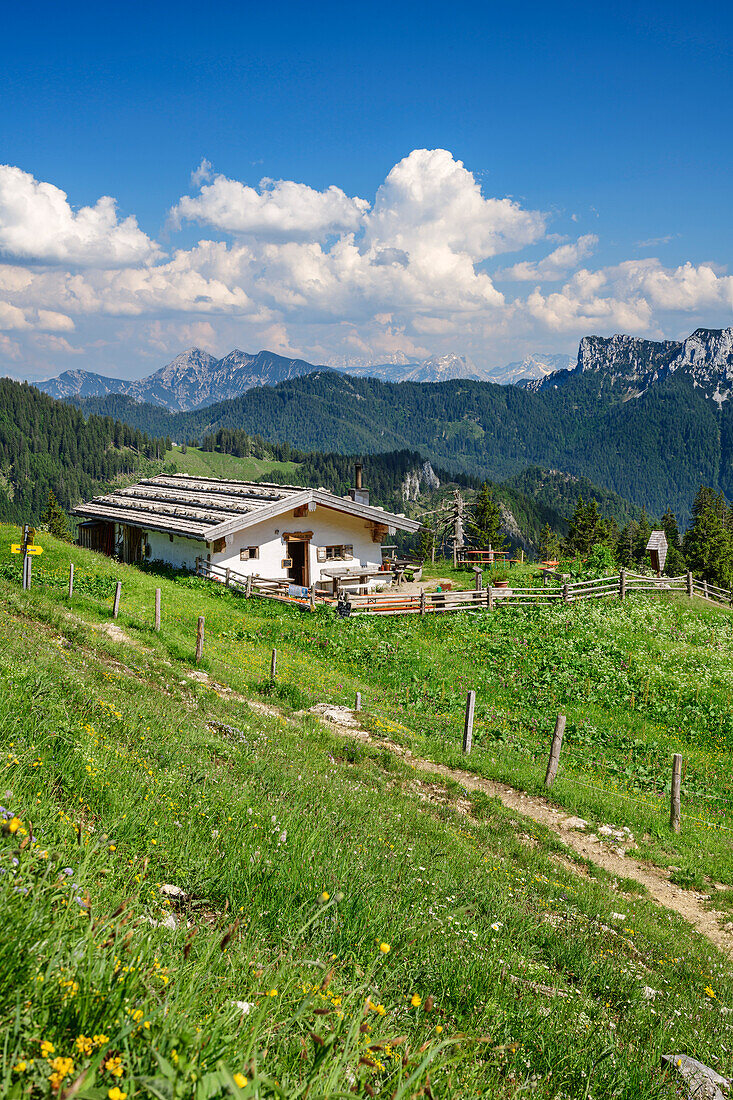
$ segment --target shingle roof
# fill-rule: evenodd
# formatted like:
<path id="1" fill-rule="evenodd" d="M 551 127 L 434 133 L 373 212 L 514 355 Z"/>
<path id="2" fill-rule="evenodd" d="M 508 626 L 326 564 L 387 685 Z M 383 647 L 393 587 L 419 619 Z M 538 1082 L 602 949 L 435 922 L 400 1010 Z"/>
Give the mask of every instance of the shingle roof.
<path id="1" fill-rule="evenodd" d="M 80 517 L 121 523 L 175 534 L 203 541 L 210 541 L 301 505 L 315 503 L 397 528 L 414 532 L 420 527 L 418 522 L 334 495 L 325 491 L 296 486 L 257 483 L 173 474 L 144 479 L 139 483 L 93 499 L 76 507 L 73 512 Z"/>
<path id="2" fill-rule="evenodd" d="M 667 549 L 668 545 L 665 533 L 664 531 L 652 531 L 646 549 L 649 550 L 656 550 Z"/>

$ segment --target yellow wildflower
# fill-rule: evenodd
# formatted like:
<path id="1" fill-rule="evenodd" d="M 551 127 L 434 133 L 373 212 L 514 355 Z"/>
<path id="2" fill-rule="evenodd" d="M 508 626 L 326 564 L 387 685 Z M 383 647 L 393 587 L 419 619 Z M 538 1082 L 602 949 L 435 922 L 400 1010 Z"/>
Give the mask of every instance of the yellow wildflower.
<path id="1" fill-rule="evenodd" d="M 716 999 L 716 995 L 714 991 L 710 986 L 706 986 L 704 991 L 707 996 L 712 999 Z"/>
<path id="2" fill-rule="evenodd" d="M 385 942 L 381 942 L 379 946 L 379 950 L 385 955 L 389 953 L 391 949 L 391 945 Z"/>
<path id="3" fill-rule="evenodd" d="M 118 1055 L 117 1057 L 109 1058 L 104 1064 L 104 1068 L 111 1074 L 116 1077 L 120 1077 L 124 1072 L 121 1059 Z"/>
<path id="4" fill-rule="evenodd" d="M 55 1052 L 55 1048 L 53 1044 L 49 1041 L 42 1041 L 41 1046 L 41 1057 L 46 1058 L 51 1054 Z"/>
<path id="5" fill-rule="evenodd" d="M 435 1029 L 438 1034 L 442 1033 L 443 1029 L 442 1025 L 437 1025 Z"/>
<path id="6" fill-rule="evenodd" d="M 14 835 L 20 827 L 22 823 L 20 819 L 16 815 L 10 819 L 7 825 L 7 831 Z"/>
<path id="7" fill-rule="evenodd" d="M 13 1068 L 14 1072 L 19 1074 L 25 1072 L 27 1068 L 27 1064 L 25 1060 L 20 1060 Z"/>
<path id="8" fill-rule="evenodd" d="M 127 1093 L 121 1090 L 118 1086 L 114 1086 L 108 1090 L 108 1096 L 109 1100 L 126 1100 Z"/>
<path id="9" fill-rule="evenodd" d="M 235 1073 L 233 1079 L 238 1088 L 242 1089 L 246 1087 L 248 1083 L 248 1078 L 241 1073 Z"/>
<path id="10" fill-rule="evenodd" d="M 329 900 L 330 896 L 328 892 L 324 890 L 320 896 L 320 900 L 325 903 Z"/>
<path id="11" fill-rule="evenodd" d="M 422 1001 L 421 997 L 417 994 L 413 994 L 411 998 L 411 1005 L 414 1007 L 418 1007 L 421 1005 Z"/>

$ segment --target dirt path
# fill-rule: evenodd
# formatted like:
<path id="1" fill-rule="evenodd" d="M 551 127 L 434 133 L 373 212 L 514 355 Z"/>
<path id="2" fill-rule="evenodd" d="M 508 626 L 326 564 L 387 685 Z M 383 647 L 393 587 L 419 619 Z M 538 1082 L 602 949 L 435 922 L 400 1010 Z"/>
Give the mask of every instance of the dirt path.
<path id="1" fill-rule="evenodd" d="M 311 710 L 328 728 L 339 735 L 385 748 L 399 756 L 419 772 L 457 781 L 469 791 L 480 791 L 498 798 L 508 808 L 549 828 L 573 851 L 619 878 L 630 878 L 645 886 L 652 900 L 661 906 L 681 916 L 728 957 L 733 959 L 733 928 L 721 927 L 720 921 L 723 915 L 705 907 L 701 895 L 674 885 L 664 871 L 621 853 L 622 848 L 614 849 L 593 834 L 587 834 L 576 827 L 579 819 L 553 806 L 544 798 L 523 793 L 503 783 L 480 777 L 461 769 L 453 769 L 416 756 L 407 749 L 388 740 L 375 737 L 359 725 L 357 714 L 347 708 L 322 705 Z M 566 862 L 567 867 L 581 875 L 582 870 Z M 459 812 L 467 812 L 459 805 Z"/>

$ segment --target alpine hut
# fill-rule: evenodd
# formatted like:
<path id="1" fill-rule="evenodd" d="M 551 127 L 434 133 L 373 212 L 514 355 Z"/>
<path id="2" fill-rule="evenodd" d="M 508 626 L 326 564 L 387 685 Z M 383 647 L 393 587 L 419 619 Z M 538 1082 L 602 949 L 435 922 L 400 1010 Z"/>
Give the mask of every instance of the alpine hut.
<path id="1" fill-rule="evenodd" d="M 361 467 L 356 465 L 355 487 L 343 498 L 324 489 L 189 476 L 184 474 L 160 475 L 96 498 L 73 509 L 80 518 L 79 544 L 120 558 L 123 562 L 156 561 L 194 570 L 199 558 L 236 573 L 290 581 L 293 585 L 332 584 L 336 576 L 362 577 L 365 589 L 377 585 L 382 567 L 381 542 L 396 531 L 417 532 L 420 523 L 369 504 L 369 491 L 361 485 Z"/>

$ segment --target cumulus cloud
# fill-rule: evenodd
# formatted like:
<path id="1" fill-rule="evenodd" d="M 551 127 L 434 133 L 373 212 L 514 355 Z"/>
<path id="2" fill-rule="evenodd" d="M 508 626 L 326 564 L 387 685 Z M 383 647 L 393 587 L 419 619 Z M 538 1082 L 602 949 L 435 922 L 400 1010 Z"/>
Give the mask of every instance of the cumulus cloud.
<path id="1" fill-rule="evenodd" d="M 212 182 L 202 186 L 197 196 L 183 196 L 171 212 L 171 222 L 178 227 L 185 221 L 194 221 L 224 232 L 278 240 L 321 240 L 333 234 L 357 230 L 369 206 L 365 200 L 347 196 L 339 187 L 331 186 L 324 191 L 318 191 L 304 184 L 283 180 L 262 179 L 257 189 L 219 174 Z M 210 165 L 204 160 L 196 174 L 200 181 L 204 165 L 210 172 Z"/>
<path id="2" fill-rule="evenodd" d="M 676 336 L 683 324 L 728 324 L 733 306 L 733 278 L 711 262 L 666 267 L 653 257 L 593 268 L 588 264 L 599 243 L 594 233 L 561 244 L 548 233 L 549 216 L 508 198 L 486 195 L 470 170 L 447 149 L 418 149 L 392 167 L 370 202 L 332 186 L 320 191 L 293 181 L 263 180 L 256 188 L 216 173 L 205 158 L 191 177 L 196 193 L 179 199 L 168 216 L 171 224 L 200 223 L 222 240 L 203 239 L 164 256 L 132 218 L 119 219 L 113 198 L 100 198 L 94 206 L 73 210 L 63 192 L 16 168 L 0 168 L 0 295 L 0 351 L 7 357 L 38 346 L 67 355 L 83 349 L 131 349 L 129 358 L 169 355 L 192 343 L 222 352 L 235 345 L 254 350 L 263 347 L 324 362 L 408 361 L 453 349 L 486 366 L 536 350 L 570 350 L 575 339 L 589 332 L 661 335 L 670 327 Z M 486 270 L 490 261 L 541 243 L 552 250 L 541 260 L 516 258 L 492 277 Z M 496 284 L 498 278 L 519 284 L 503 294 Z M 65 339 L 73 330 L 75 349 Z"/>
<path id="3" fill-rule="evenodd" d="M 593 253 L 598 242 L 598 236 L 591 234 L 579 237 L 575 242 L 562 245 L 538 262 L 522 261 L 507 269 L 496 273 L 495 277 L 515 281 L 529 281 L 534 282 L 559 281 Z"/>
<path id="4" fill-rule="evenodd" d="M 36 180 L 31 174 L 13 166 L 0 165 L 0 255 L 33 263 L 68 263 L 74 265 L 108 266 L 132 264 L 154 260 L 160 256 L 160 249 L 140 229 L 133 215 L 119 221 L 114 198 L 107 196 L 100 197 L 95 205 L 73 210 L 64 192 L 52 184 Z"/>

